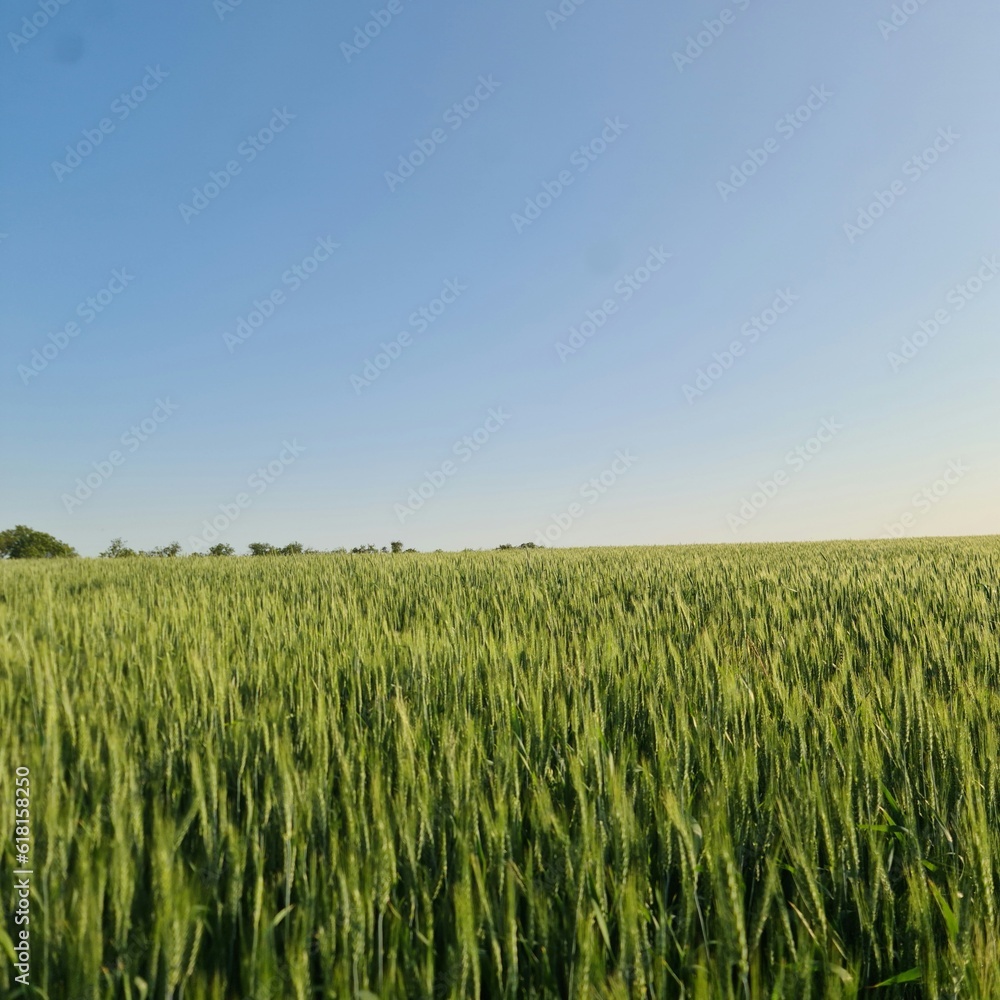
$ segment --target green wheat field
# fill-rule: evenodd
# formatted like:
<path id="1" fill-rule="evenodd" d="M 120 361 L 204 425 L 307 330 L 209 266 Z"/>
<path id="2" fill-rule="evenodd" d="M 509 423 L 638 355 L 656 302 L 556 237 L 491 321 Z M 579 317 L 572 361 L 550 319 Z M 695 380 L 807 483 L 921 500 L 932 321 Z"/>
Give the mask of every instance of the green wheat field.
<path id="1" fill-rule="evenodd" d="M 1000 538 L 830 544 L 198 559 L 44 560 L 0 564 L 0 995 L 70 1000 L 97 998 L 702 998 L 1000 998 Z M 30 768 L 33 878 L 31 988 L 18 987 L 13 970 L 14 771 Z"/>

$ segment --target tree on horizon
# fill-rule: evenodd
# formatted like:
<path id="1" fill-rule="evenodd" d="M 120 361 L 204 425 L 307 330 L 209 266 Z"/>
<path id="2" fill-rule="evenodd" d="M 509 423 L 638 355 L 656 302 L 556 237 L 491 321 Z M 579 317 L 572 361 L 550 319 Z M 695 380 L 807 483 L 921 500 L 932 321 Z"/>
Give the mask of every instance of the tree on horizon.
<path id="1" fill-rule="evenodd" d="M 41 532 L 24 525 L 18 525 L 0 533 L 0 558 L 9 559 L 42 558 L 62 558 L 77 557 L 78 553 L 73 547 L 49 534 Z"/>

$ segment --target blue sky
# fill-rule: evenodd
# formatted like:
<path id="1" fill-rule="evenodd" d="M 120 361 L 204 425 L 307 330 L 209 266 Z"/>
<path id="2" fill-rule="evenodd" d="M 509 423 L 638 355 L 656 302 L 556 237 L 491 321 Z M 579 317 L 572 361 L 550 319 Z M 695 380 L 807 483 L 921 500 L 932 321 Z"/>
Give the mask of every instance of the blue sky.
<path id="1" fill-rule="evenodd" d="M 997 533 L 1000 201 L 997 190 L 1000 9 L 984 0 L 819 4 L 606 2 L 535 2 L 264 5 L 257 0 L 151 9 L 99 0 L 17 2 L 3 12 L 0 83 L 5 142 L 0 164 L 2 526 L 27 522 L 95 555 L 115 535 L 134 545 L 300 541 L 321 548 L 400 539 L 420 549 L 478 547 L 533 540 L 564 546 Z"/>

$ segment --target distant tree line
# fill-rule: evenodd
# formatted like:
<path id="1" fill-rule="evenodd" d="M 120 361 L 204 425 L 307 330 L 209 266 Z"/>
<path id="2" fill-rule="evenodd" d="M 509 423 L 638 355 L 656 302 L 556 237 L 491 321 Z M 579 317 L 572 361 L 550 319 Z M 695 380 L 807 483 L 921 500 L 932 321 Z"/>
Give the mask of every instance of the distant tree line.
<path id="1" fill-rule="evenodd" d="M 51 558 L 77 557 L 78 553 L 71 546 L 49 534 L 22 525 L 0 532 L 0 559 Z M 145 551 L 132 549 L 120 537 L 112 539 L 107 549 L 100 553 L 101 558 L 121 558 L 140 557 L 173 558 L 181 556 L 183 547 L 176 540 L 164 546 Z M 299 542 L 292 542 L 280 547 L 261 542 L 253 542 L 248 545 L 248 556 L 291 556 L 307 554 L 319 554 L 320 550 L 305 547 Z M 405 548 L 402 541 L 392 541 L 389 546 L 377 547 L 373 544 L 358 545 L 348 550 L 344 548 L 333 549 L 330 553 L 371 554 L 408 554 L 418 552 L 413 548 Z M 232 545 L 218 542 L 204 553 L 193 553 L 191 557 L 233 557 L 237 554 Z M 533 541 L 518 545 L 504 544 L 497 547 L 497 551 L 540 548 Z"/>
<path id="2" fill-rule="evenodd" d="M 165 546 L 147 551 L 136 551 L 126 545 L 121 538 L 114 538 L 106 550 L 100 553 L 101 558 L 121 558 L 141 556 L 167 558 L 173 558 L 181 555 L 181 545 L 177 542 L 172 542 Z"/>
<path id="3" fill-rule="evenodd" d="M 72 547 L 48 534 L 34 530 L 24 525 L 19 525 L 0 533 L 0 558 L 20 559 L 29 558 L 56 558 L 77 557 L 77 552 Z"/>
<path id="4" fill-rule="evenodd" d="M 108 549 L 99 554 L 104 558 L 117 558 L 134 556 L 171 557 L 181 555 L 181 545 L 175 541 L 167 546 L 149 551 L 136 551 L 126 546 L 120 538 L 112 541 Z M 306 547 L 300 542 L 294 541 L 282 546 L 277 546 L 262 542 L 251 542 L 248 546 L 248 555 L 252 557 L 271 556 L 292 556 L 308 554 L 322 554 L 321 550 Z M 393 541 L 390 547 L 377 548 L 373 545 L 357 546 L 349 551 L 354 554 L 407 553 L 417 552 L 417 549 L 403 549 L 403 542 Z M 192 553 L 192 557 L 232 557 L 238 555 L 232 545 L 224 543 L 217 543 L 203 553 Z M 344 548 L 330 550 L 331 553 L 344 553 L 348 551 Z"/>

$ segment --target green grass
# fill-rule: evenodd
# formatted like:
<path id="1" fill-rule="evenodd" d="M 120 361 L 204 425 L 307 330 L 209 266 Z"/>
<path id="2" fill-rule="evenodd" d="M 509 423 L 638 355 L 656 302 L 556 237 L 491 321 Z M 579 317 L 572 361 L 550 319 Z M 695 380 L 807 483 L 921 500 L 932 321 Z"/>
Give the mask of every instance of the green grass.
<path id="1" fill-rule="evenodd" d="M 32 997 L 75 998 L 539 997 L 804 998 L 1000 997 L 997 882 L 1000 848 L 1000 538 L 883 543 L 377 556 L 38 562 L 0 565 L 0 885 L 3 931 L 10 933 L 14 767 L 31 767 L 35 882 L 32 916 Z M 0 994 L 19 996 L 2 936 L 0 940 Z"/>

